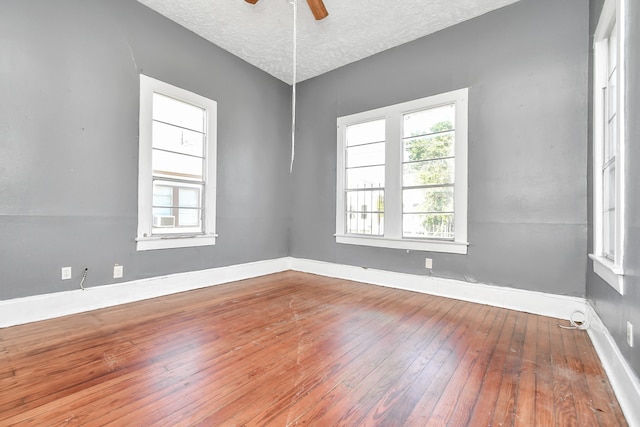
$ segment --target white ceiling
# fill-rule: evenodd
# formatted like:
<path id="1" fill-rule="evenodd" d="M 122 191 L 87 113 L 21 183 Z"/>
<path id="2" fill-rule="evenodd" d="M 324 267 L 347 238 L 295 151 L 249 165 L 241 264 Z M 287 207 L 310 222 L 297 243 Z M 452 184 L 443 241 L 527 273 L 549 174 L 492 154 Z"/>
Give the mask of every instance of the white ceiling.
<path id="1" fill-rule="evenodd" d="M 302 81 L 461 22 L 513 3 L 519 0 L 323 0 L 330 16 L 320 21 L 314 20 L 305 0 L 298 0 L 298 16 L 297 27 L 298 37 L 297 80 Z M 293 7 L 289 0 L 262 0 L 253 6 L 243 0 L 138 0 L 138 1 L 213 43 L 287 83 L 292 83 L 293 43 Z"/>

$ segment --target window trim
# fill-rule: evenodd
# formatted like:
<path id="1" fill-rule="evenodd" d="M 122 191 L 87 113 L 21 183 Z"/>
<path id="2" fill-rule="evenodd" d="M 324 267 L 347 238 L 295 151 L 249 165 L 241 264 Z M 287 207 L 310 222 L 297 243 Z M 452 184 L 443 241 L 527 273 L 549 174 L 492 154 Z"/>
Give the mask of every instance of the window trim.
<path id="1" fill-rule="evenodd" d="M 136 241 L 136 247 L 138 251 L 215 245 L 216 235 L 216 175 L 217 153 L 217 102 L 200 95 L 147 76 L 140 73 L 139 146 L 138 201 L 138 225 Z M 205 213 L 202 226 L 204 231 L 200 234 L 184 234 L 152 235 L 152 196 L 153 192 L 152 167 L 152 107 L 153 93 L 159 93 L 205 109 L 207 112 L 206 129 L 204 181 L 205 185 L 203 209 Z"/>
<path id="2" fill-rule="evenodd" d="M 624 268 L 625 188 L 624 176 L 625 160 L 625 140 L 624 136 L 625 112 L 624 108 L 625 80 L 625 64 L 624 45 L 625 23 L 624 2 L 619 0 L 606 0 L 602 10 L 594 36 L 593 121 L 593 253 L 588 255 L 593 261 L 593 271 L 619 293 L 624 296 Z M 605 130 L 603 116 L 605 108 L 599 88 L 607 78 L 609 57 L 607 43 L 614 25 L 617 25 L 617 93 L 617 127 L 618 133 L 616 159 L 616 200 L 615 259 L 611 260 L 603 255 L 603 230 L 604 224 L 602 211 L 603 203 L 603 180 L 601 171 L 604 163 L 603 147 L 605 142 L 603 136 Z"/>
<path id="3" fill-rule="evenodd" d="M 376 109 L 337 118 L 337 172 L 336 195 L 336 242 L 345 244 L 460 254 L 467 254 L 468 248 L 467 233 L 468 179 L 468 87 L 448 92 Z M 455 240 L 418 239 L 402 238 L 402 114 L 433 108 L 454 103 L 456 109 L 455 144 L 455 180 L 454 184 L 455 228 Z M 384 236 L 375 236 L 348 234 L 345 231 L 345 162 L 346 130 L 347 126 L 371 121 L 384 118 L 386 123 L 385 132 L 386 145 L 385 152 L 385 224 Z"/>

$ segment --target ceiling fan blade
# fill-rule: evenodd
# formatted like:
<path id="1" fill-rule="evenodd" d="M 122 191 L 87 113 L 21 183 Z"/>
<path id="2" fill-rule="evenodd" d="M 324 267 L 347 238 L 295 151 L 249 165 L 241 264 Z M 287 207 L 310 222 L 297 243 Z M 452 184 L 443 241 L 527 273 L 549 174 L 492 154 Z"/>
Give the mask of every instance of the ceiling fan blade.
<path id="1" fill-rule="evenodd" d="M 308 5 L 312 12 L 316 20 L 322 20 L 328 16 L 328 12 L 322 0 L 307 0 Z M 248 3 L 252 4 L 256 4 L 259 0 L 244 0 Z"/>
<path id="2" fill-rule="evenodd" d="M 322 20 L 328 16 L 328 12 L 322 0 L 306 0 L 316 20 Z M 251 0 L 246 0 L 249 1 Z"/>

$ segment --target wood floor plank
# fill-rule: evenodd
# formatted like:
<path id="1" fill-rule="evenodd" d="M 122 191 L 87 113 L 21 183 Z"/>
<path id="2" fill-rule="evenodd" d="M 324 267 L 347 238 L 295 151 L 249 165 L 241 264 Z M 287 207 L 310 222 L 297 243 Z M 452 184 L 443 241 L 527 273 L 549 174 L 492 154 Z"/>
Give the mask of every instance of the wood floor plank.
<path id="1" fill-rule="evenodd" d="M 261 338 L 265 343 L 260 348 L 269 352 L 273 351 L 275 347 L 269 338 L 282 336 L 286 340 L 280 339 L 277 343 L 277 348 L 290 350 L 278 351 L 279 359 L 274 361 L 265 354 L 256 353 L 254 357 L 243 353 L 242 364 L 243 370 L 237 370 L 237 357 L 228 361 L 228 368 L 234 372 L 226 373 L 227 365 L 219 360 L 209 360 L 210 365 L 215 365 L 216 376 L 204 376 L 209 384 L 198 384 L 191 380 L 190 389 L 194 389 L 187 392 L 191 397 L 164 407 L 154 415 L 161 416 L 161 412 L 178 413 L 187 409 L 194 420 L 198 419 L 199 409 L 206 413 L 212 411 L 207 404 L 210 400 L 215 400 L 218 407 L 224 404 L 224 399 L 229 400 L 229 396 L 233 393 L 240 393 L 242 385 L 246 382 L 242 379 L 247 376 L 254 380 L 266 380 L 260 376 L 277 366 L 284 364 L 290 367 L 293 348 L 298 351 L 299 337 L 292 326 L 289 332 L 295 332 L 287 336 L 283 330 L 275 330 Z M 346 327 L 353 319 L 343 318 L 344 322 L 341 326 Z M 298 324 L 300 320 L 299 316 L 295 322 L 284 322 L 288 325 Z M 165 422 L 173 422 L 171 415 L 165 417 Z M 326 334 L 328 328 L 321 329 L 329 339 L 333 334 Z M 386 298 L 382 297 L 377 302 L 384 302 Z M 289 301 L 284 301 L 283 305 L 290 305 Z M 251 383 L 247 383 L 251 388 L 255 388 Z M 319 317 L 314 319 L 315 323 L 319 321 Z M 328 316 L 334 316 L 334 313 L 328 313 Z M 254 340 L 251 344 L 260 344 Z M 264 361 L 271 364 L 265 366 Z M 231 402 L 235 402 L 234 398 L 230 398 Z M 189 405 L 184 407 L 178 405 Z"/>
<path id="2" fill-rule="evenodd" d="M 348 377 L 345 383 L 338 386 L 349 391 L 341 401 L 353 402 L 346 407 L 340 402 L 331 408 L 323 415 L 322 420 L 330 425 L 364 425 L 364 419 L 373 409 L 376 403 L 382 400 L 387 390 L 396 382 L 401 379 L 404 372 L 410 365 L 417 352 L 421 352 L 425 346 L 425 342 L 421 339 L 417 340 L 417 345 L 409 341 L 420 329 L 401 331 L 406 334 L 394 334 L 393 338 L 398 340 L 396 345 L 386 345 L 372 344 L 377 353 L 380 357 L 371 358 L 366 369 L 362 370 L 360 375 Z M 458 325 L 456 333 L 460 335 L 465 334 L 465 326 L 461 327 L 455 320 L 450 323 Z M 464 311 L 454 313 L 453 319 L 457 319 L 464 315 Z M 418 313 L 423 318 L 424 314 Z"/>
<path id="3" fill-rule="evenodd" d="M 498 395 L 495 407 L 493 411 L 493 419 L 491 425 L 514 425 L 515 401 L 517 397 L 518 389 L 518 385 L 522 360 L 522 351 L 524 340 L 524 335 L 526 324 L 526 313 L 517 313 L 511 339 L 507 347 L 503 370 L 502 377 L 499 387 Z"/>
<path id="4" fill-rule="evenodd" d="M 558 424 L 563 425 L 577 425 L 577 415 L 572 386 L 572 382 L 576 380 L 576 376 L 569 366 L 568 359 L 568 354 L 563 342 L 562 335 L 567 332 L 556 326 L 558 324 L 550 324 L 550 334 L 551 340 L 554 344 L 554 350 L 551 355 L 551 361 L 554 380 L 553 386 L 555 413 L 555 419 Z"/>
<path id="5" fill-rule="evenodd" d="M 187 408 L 196 420 L 202 417 L 213 417 L 219 422 L 224 420 L 238 412 L 245 412 L 251 407 L 259 406 L 262 401 L 274 393 L 278 393 L 280 387 L 292 383 L 300 371 L 300 364 L 305 363 L 300 357 L 308 352 L 309 340 L 305 343 L 305 337 L 292 333 L 288 342 L 278 342 L 279 359 L 265 363 L 264 358 L 256 359 L 256 363 L 249 365 L 250 370 L 244 375 L 238 377 L 236 381 L 230 384 L 228 389 L 219 395 L 217 394 L 214 386 L 199 399 L 193 399 Z M 272 382 L 274 386 L 270 389 L 268 395 L 256 396 L 250 396 L 256 390 L 252 383 L 244 380 L 245 376 L 253 380 L 266 381 Z M 212 410 L 208 403 L 214 398 L 219 409 L 212 414 Z M 328 341 L 334 337 L 327 337 Z"/>
<path id="6" fill-rule="evenodd" d="M 561 330 L 554 319 L 416 293 L 295 272 L 285 272 L 41 322 L 0 329 L 0 425 L 173 425 L 259 426 L 318 425 L 373 426 L 478 425 L 582 425 L 623 426 L 627 425 L 597 356 L 584 330 Z"/>
<path id="7" fill-rule="evenodd" d="M 536 425 L 535 409 L 536 401 L 536 365 L 537 343 L 536 339 L 537 331 L 536 327 L 539 316 L 527 315 L 524 339 L 522 346 L 522 357 L 520 374 L 517 384 L 518 389 L 514 419 L 514 426 L 528 427 Z"/>
<path id="8" fill-rule="evenodd" d="M 442 342 L 443 322 L 441 317 L 435 318 L 430 314 L 426 317 L 430 320 L 425 322 L 414 338 L 414 346 L 409 349 L 400 349 L 401 353 L 409 351 L 415 355 L 415 359 L 407 358 L 408 367 L 396 377 L 385 375 L 377 382 L 375 393 L 368 393 L 360 406 L 360 417 L 353 420 L 361 425 L 404 425 L 406 419 L 415 406 L 417 399 L 408 394 L 409 389 L 415 391 L 414 397 L 422 387 L 428 385 L 427 380 L 420 384 L 416 384 L 436 353 L 443 347 L 437 343 Z M 448 308 L 447 314 L 454 312 L 457 303 L 450 302 L 442 305 Z M 440 323 L 439 327 L 434 327 L 434 323 Z M 393 358 L 389 362 L 394 363 Z"/>
<path id="9" fill-rule="evenodd" d="M 595 426 L 600 425 L 600 421 L 597 415 L 592 409 L 592 401 L 589 397 L 588 386 L 583 363 L 580 359 L 574 336 L 584 332 L 577 329 L 561 329 L 560 332 L 562 339 L 563 347 L 567 360 L 567 367 L 574 377 L 571 383 L 572 396 L 576 410 L 577 421 L 578 425 L 591 425 Z"/>
<path id="10" fill-rule="evenodd" d="M 253 381 L 259 379 L 259 375 L 267 371 L 271 367 L 280 363 L 267 353 L 273 351 L 273 347 L 269 347 L 266 341 L 271 336 L 286 336 L 287 330 L 269 327 L 270 331 L 262 337 L 249 337 L 250 342 L 245 338 L 245 344 L 235 347 L 233 357 L 215 358 L 215 354 L 207 355 L 201 355 L 203 360 L 199 361 L 198 364 L 215 366 L 216 373 L 204 377 L 207 381 L 214 382 L 217 387 L 227 387 L 227 382 L 236 381 L 235 377 L 242 378 L 240 374 L 234 375 L 235 368 L 234 364 L 241 358 L 243 365 L 251 368 L 248 375 Z M 290 336 L 288 341 L 279 340 L 278 344 L 282 347 L 292 346 L 298 337 Z M 192 398 L 172 403 L 172 405 L 184 405 L 188 403 L 195 404 Z M 314 321 L 323 321 L 317 310 L 314 314 Z M 194 394 L 202 394 L 198 387 L 190 387 Z M 215 393 L 202 397 L 209 400 L 215 398 Z M 324 313 L 327 321 L 336 314 Z M 171 365 L 166 365 L 166 369 L 173 370 L 177 368 Z M 280 359 L 287 358 L 279 350 Z M 176 406 L 172 409 L 178 412 L 182 408 Z M 162 409 L 172 411 L 171 407 Z M 288 326 L 287 322 L 279 322 Z M 260 364 L 266 360 L 266 365 Z M 300 316 L 298 322 L 303 320 Z M 238 379 L 241 385 L 242 380 Z"/>
<path id="11" fill-rule="evenodd" d="M 280 409 L 279 414 L 273 409 L 269 410 L 277 414 L 275 418 L 266 418 L 265 421 L 275 425 L 294 423 L 311 423 L 314 418 L 321 417 L 343 397 L 337 390 L 341 383 L 351 384 L 347 376 L 357 364 L 361 364 L 365 361 L 358 356 L 364 352 L 378 351 L 377 348 L 384 347 L 384 343 L 378 343 L 373 349 L 371 345 L 361 346 L 358 352 L 351 353 L 348 359 L 342 356 L 336 358 L 331 369 L 332 375 L 300 399 L 295 407 L 286 408 L 286 412 Z M 433 336 L 424 336 L 426 346 L 434 339 L 442 328 L 449 323 L 443 318 L 454 308 L 456 303 L 441 298 L 436 300 L 435 304 L 430 305 L 431 315 L 423 324 Z M 370 341 L 372 337 L 366 339 Z"/>
<path id="12" fill-rule="evenodd" d="M 470 414 L 467 408 L 472 408 L 477 400 L 479 395 L 483 379 L 486 374 L 493 348 L 495 348 L 502 327 L 501 316 L 505 310 L 492 308 L 487 311 L 486 320 L 477 326 L 472 340 L 462 361 L 468 366 L 459 366 L 456 370 L 459 380 L 455 387 L 450 383 L 441 396 L 435 409 L 430 416 L 429 423 L 434 425 L 438 423 L 452 425 L 467 425 L 471 422 L 469 418 Z"/>
<path id="13" fill-rule="evenodd" d="M 458 354 L 463 354 L 468 347 L 468 341 L 463 338 L 468 331 L 468 322 L 453 319 L 446 327 L 449 331 L 449 335 L 442 341 L 437 353 L 433 357 L 434 364 L 430 364 L 421 376 L 426 376 L 425 381 L 428 385 L 406 420 L 406 425 L 426 425 L 429 421 L 429 417 L 439 401 L 451 378 L 455 376 L 456 371 L 453 367 L 459 362 Z M 462 319 L 468 319 L 470 314 L 477 310 L 477 306 L 464 303 L 458 310 Z"/>
<path id="14" fill-rule="evenodd" d="M 537 322 L 537 326 L 536 345 L 537 349 L 536 360 L 536 376 L 535 403 L 536 423 L 539 425 L 556 425 L 555 420 L 555 403 L 553 390 L 554 380 L 552 365 L 552 346 L 550 332 L 550 328 L 552 324 L 549 318 L 542 317 L 538 317 Z"/>
<path id="15" fill-rule="evenodd" d="M 286 398 L 291 398 L 291 403 L 286 407 L 275 407 L 271 405 L 267 406 L 252 419 L 245 420 L 242 422 L 257 422 L 277 425 L 286 422 L 283 420 L 274 421 L 274 419 L 286 412 L 290 423 L 292 418 L 297 419 L 301 414 L 292 413 L 291 409 L 295 406 L 303 408 L 307 405 L 300 404 L 303 398 L 315 400 L 322 394 L 322 385 L 326 385 L 327 380 L 331 379 L 335 385 L 342 372 L 349 369 L 350 364 L 361 362 L 360 354 L 364 351 L 376 351 L 371 348 L 371 340 L 379 340 L 380 334 L 379 322 L 375 324 L 368 324 L 366 333 L 362 334 L 357 345 L 343 347 L 349 350 L 349 353 L 337 354 L 331 358 L 323 358 L 313 365 L 315 371 L 310 378 L 316 378 L 312 383 L 303 382 L 298 386 L 287 391 Z M 419 318 L 419 312 L 427 310 L 432 311 L 437 310 L 442 300 L 435 299 L 426 302 L 415 315 Z M 426 327 L 427 322 L 419 327 Z M 331 375 L 325 374 L 331 371 Z M 394 319 L 389 319 L 392 323 Z"/>
<path id="16" fill-rule="evenodd" d="M 497 402 L 501 383 L 504 375 L 506 358 L 510 350 L 509 346 L 513 333 L 517 313 L 513 312 L 505 311 L 498 339 L 494 347 L 491 351 L 489 364 L 482 381 L 478 398 L 474 404 L 470 414 L 470 419 L 478 425 L 489 425 L 499 402 Z"/>
<path id="17" fill-rule="evenodd" d="M 578 352 L 578 356 L 582 365 L 587 385 L 587 389 L 590 391 L 588 399 L 591 405 L 590 410 L 598 416 L 599 425 L 604 426 L 611 425 L 613 426 L 626 425 L 626 421 L 623 416 L 622 412 L 618 410 L 617 401 L 610 384 L 607 380 L 602 366 L 586 331 L 580 331 L 573 335 Z"/>
<path id="18" fill-rule="evenodd" d="M 385 319 L 377 319 L 374 324 L 364 329 L 358 343 L 358 347 L 363 350 L 369 347 L 372 340 L 384 339 L 391 331 L 396 329 L 397 325 L 392 316 Z M 302 372 L 305 366 L 313 366 L 317 357 L 317 353 L 310 354 L 312 360 L 301 359 L 299 351 L 296 351 L 296 363 L 290 371 L 281 373 L 285 378 L 284 384 L 291 384 L 296 385 L 304 375 L 308 375 L 308 373 Z M 415 305 L 406 312 L 402 314 L 401 318 L 408 318 L 420 308 L 420 305 Z M 214 414 L 217 422 L 228 419 L 229 414 L 221 416 L 223 414 Z M 208 417 L 203 420 L 204 425 L 210 424 Z M 233 412 L 233 405 L 227 408 L 227 410 Z M 344 343 L 352 340 L 341 338 Z M 406 303 L 415 299 L 411 295 L 410 298 Z M 420 298 L 415 298 L 416 301 L 420 301 Z M 357 360 L 362 361 L 362 357 Z M 287 394 L 283 390 L 282 394 Z"/>
<path id="19" fill-rule="evenodd" d="M 205 339 L 200 338 L 201 330 L 196 336 L 192 333 L 185 333 L 188 329 L 188 325 L 179 322 L 177 325 L 164 326 L 164 333 L 169 332 L 169 335 L 178 336 L 179 338 L 186 337 L 188 343 L 186 348 L 181 347 L 175 342 L 171 342 L 171 352 L 164 354 L 161 359 L 164 359 L 169 354 L 195 348 L 200 342 L 205 341 L 210 342 L 209 337 Z M 45 375 L 55 379 L 47 385 L 60 389 L 60 382 L 67 382 L 67 388 L 62 388 L 62 392 L 70 390 L 69 384 L 73 383 L 71 377 L 63 371 L 56 375 L 55 366 L 51 365 Z M 91 364 L 83 364 L 72 363 L 67 365 L 77 371 L 79 366 L 89 371 L 95 376 L 102 377 L 101 372 L 94 370 Z M 105 342 L 103 347 L 110 349 L 108 354 L 118 354 L 118 358 L 121 359 L 125 356 L 118 352 L 109 342 Z M 94 363 L 100 366 L 104 364 L 103 355 L 100 354 L 95 357 Z M 102 371 L 109 372 L 114 368 L 113 363 L 107 360 L 108 364 Z M 133 334 L 129 330 L 129 336 L 132 340 L 136 340 L 139 335 Z M 142 359 L 143 363 L 149 360 L 147 352 Z M 135 361 L 130 361 L 130 364 L 135 365 Z M 30 399 L 25 399 L 24 402 L 30 402 Z M 150 360 L 157 360 L 157 357 Z M 206 335 L 206 328 L 204 332 Z M 161 342 L 163 344 L 164 338 Z"/>

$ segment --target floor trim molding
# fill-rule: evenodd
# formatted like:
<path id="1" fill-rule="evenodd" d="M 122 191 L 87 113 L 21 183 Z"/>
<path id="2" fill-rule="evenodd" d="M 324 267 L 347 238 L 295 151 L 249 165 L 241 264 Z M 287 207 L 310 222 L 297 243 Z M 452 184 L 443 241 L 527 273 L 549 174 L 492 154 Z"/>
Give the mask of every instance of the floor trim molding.
<path id="1" fill-rule="evenodd" d="M 584 298 L 564 296 L 524 290 L 513 288 L 466 282 L 457 280 L 387 271 L 297 258 L 292 258 L 292 269 L 298 271 L 395 288 L 451 298 L 536 314 L 568 320 L 575 311 L 585 312 L 587 303 Z"/>
<path id="2" fill-rule="evenodd" d="M 637 402 L 640 402 L 640 381 L 636 376 L 627 362 L 609 331 L 592 306 L 588 304 L 587 318 L 589 323 L 589 327 L 587 331 L 607 375 L 628 423 L 631 427 L 636 426 L 640 426 L 640 407 Z"/>
<path id="3" fill-rule="evenodd" d="M 0 301 L 0 327 L 12 326 L 111 306 L 260 276 L 292 269 L 298 271 L 440 296 L 564 319 L 569 319 L 573 311 L 586 311 L 586 302 L 583 298 L 571 297 L 456 280 L 387 271 L 305 259 L 285 257 L 276 259 L 155 277 L 139 280 L 75 290 Z"/>
<path id="4" fill-rule="evenodd" d="M 157 297 L 275 273 L 291 269 L 291 258 L 284 257 L 276 259 L 168 275 L 89 288 L 33 296 L 0 301 L 0 328 L 38 321 Z"/>

